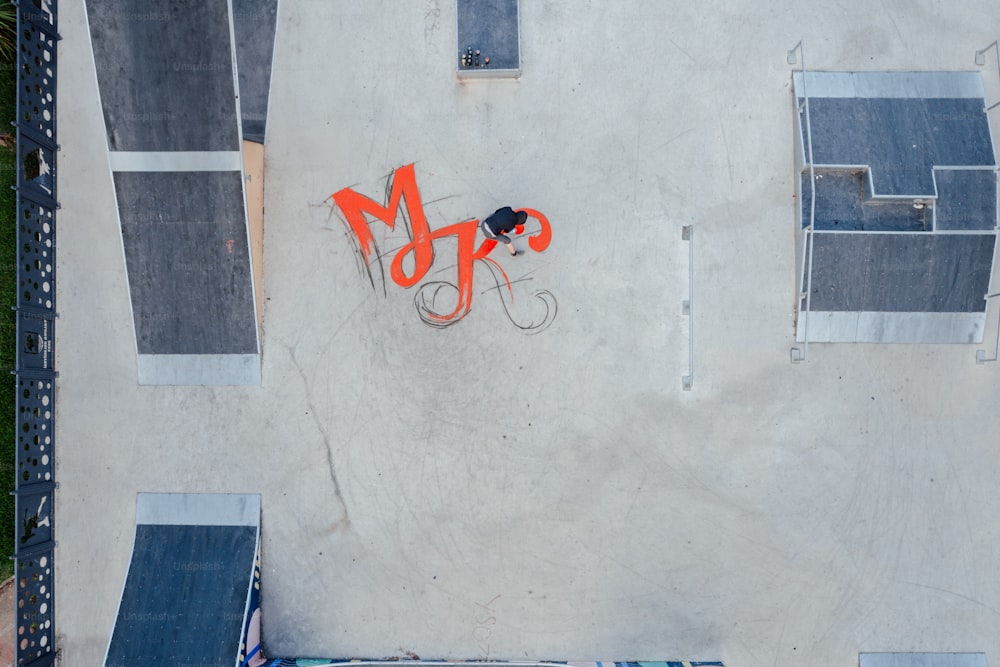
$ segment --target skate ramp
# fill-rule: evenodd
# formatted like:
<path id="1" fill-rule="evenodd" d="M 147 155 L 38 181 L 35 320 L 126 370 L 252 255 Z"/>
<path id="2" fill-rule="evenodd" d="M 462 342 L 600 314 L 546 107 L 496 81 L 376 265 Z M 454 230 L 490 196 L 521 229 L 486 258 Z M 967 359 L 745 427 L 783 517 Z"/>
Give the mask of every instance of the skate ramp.
<path id="1" fill-rule="evenodd" d="M 174 494 L 141 494 L 137 498 L 135 535 L 131 559 L 113 632 L 104 663 L 105 667 L 121 667 L 141 665 L 241 665 L 247 653 L 256 653 L 258 640 L 251 640 L 250 650 L 246 651 L 247 635 L 259 638 L 259 615 L 254 613 L 259 602 L 259 583 L 257 561 L 260 533 L 260 496 L 254 495 Z M 253 618 L 258 625 L 252 633 L 250 627 Z"/>

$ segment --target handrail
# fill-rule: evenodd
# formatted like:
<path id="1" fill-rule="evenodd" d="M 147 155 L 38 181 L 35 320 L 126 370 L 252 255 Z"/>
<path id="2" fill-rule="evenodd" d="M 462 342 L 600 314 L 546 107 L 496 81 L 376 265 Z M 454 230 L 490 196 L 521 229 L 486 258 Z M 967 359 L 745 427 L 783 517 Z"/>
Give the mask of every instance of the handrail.
<path id="1" fill-rule="evenodd" d="M 790 64 L 795 64 L 795 51 L 799 51 L 801 62 L 803 103 L 796 106 L 800 113 L 803 109 L 805 115 L 810 185 L 810 217 L 805 236 L 805 242 L 808 248 L 807 255 L 805 294 L 806 304 L 803 325 L 803 348 L 801 354 L 797 357 L 793 349 L 792 362 L 806 361 L 808 357 L 809 338 L 808 333 L 811 303 L 814 244 L 814 231 L 816 196 L 815 189 L 816 185 L 809 99 L 807 89 L 807 72 L 803 41 L 801 39 L 793 48 L 788 51 L 786 61 Z M 802 298 L 800 293 L 799 302 L 800 307 Z"/>
<path id="2" fill-rule="evenodd" d="M 694 279 L 694 270 L 693 272 L 694 258 L 693 224 L 682 227 L 682 239 L 689 241 L 689 298 L 682 303 L 682 311 L 689 317 L 689 365 L 688 374 L 682 377 L 682 388 L 686 391 L 692 389 L 694 377 L 694 314 L 693 309 Z"/>

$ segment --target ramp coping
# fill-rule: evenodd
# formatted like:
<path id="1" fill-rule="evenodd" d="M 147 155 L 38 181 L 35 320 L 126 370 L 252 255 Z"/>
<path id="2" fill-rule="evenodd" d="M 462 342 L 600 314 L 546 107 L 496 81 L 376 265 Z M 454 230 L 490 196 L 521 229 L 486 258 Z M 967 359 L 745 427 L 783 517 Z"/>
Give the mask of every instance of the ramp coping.
<path id="1" fill-rule="evenodd" d="M 831 72 L 809 70 L 807 82 L 809 98 L 985 98 L 985 90 L 979 71 L 901 72 Z M 796 97 L 803 89 L 803 78 L 801 70 L 792 73 Z"/>
<path id="2" fill-rule="evenodd" d="M 241 171 L 243 167 L 243 159 L 240 151 L 110 151 L 109 156 L 112 172 L 196 172 L 219 171 Z"/>
<path id="3" fill-rule="evenodd" d="M 136 525 L 246 526 L 260 527 L 260 494 L 155 493 L 141 492 L 137 495 L 136 516 Z"/>

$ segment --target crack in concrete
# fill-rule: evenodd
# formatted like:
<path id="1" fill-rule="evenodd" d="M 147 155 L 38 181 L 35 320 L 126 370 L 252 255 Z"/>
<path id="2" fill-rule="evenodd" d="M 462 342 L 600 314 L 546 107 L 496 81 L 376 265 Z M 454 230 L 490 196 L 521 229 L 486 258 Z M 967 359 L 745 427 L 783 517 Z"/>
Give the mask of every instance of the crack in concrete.
<path id="1" fill-rule="evenodd" d="M 335 495 L 340 505 L 342 515 L 331 525 L 330 532 L 335 532 L 341 528 L 345 529 L 349 528 L 351 522 L 349 513 L 337 475 L 328 431 L 320 421 L 313 397 L 313 393 L 308 379 L 301 365 L 296 357 L 295 348 L 291 345 L 282 342 L 281 345 L 286 349 L 295 368 L 302 380 L 306 393 L 306 403 L 314 423 L 322 438 L 329 477 Z"/>

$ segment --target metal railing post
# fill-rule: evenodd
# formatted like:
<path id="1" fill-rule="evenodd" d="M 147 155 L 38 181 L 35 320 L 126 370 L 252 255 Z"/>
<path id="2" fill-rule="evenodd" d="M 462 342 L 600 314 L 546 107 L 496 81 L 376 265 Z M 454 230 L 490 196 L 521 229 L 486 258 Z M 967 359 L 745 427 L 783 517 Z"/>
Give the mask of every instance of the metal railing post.
<path id="1" fill-rule="evenodd" d="M 1000 314 L 998 314 L 998 326 L 996 346 L 993 358 L 986 358 L 986 352 L 983 348 L 976 351 L 976 364 L 982 364 L 988 362 L 996 362 L 1000 357 Z M 995 297 L 1000 296 L 1000 292 L 989 294 L 984 297 L 988 300 Z"/>

